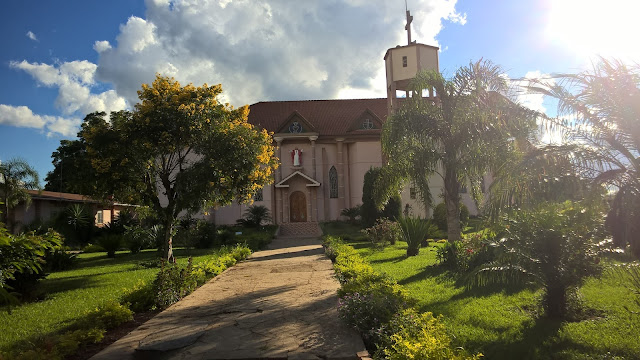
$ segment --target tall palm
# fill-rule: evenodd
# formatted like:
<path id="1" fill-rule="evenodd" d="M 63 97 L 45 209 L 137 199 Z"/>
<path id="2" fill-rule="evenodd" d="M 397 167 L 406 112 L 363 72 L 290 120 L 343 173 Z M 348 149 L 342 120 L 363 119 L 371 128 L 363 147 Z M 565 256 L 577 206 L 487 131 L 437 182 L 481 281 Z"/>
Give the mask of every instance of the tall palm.
<path id="1" fill-rule="evenodd" d="M 501 68 L 488 61 L 480 60 L 458 70 L 452 79 L 447 79 L 436 71 L 420 72 L 412 82 L 412 96 L 406 99 L 402 107 L 388 119 L 383 128 L 382 139 L 383 151 L 389 160 L 387 166 L 383 167 L 384 175 L 377 185 L 373 195 L 379 205 L 392 194 L 398 191 L 404 181 L 410 179 L 415 185 L 425 204 L 430 205 L 433 197 L 429 187 L 429 178 L 434 174 L 444 179 L 444 199 L 447 211 L 448 237 L 450 241 L 460 240 L 461 234 L 459 201 L 461 185 L 471 184 L 471 194 L 480 201 L 482 176 L 502 159 L 518 144 L 517 139 L 525 138 L 535 126 L 536 113 L 519 106 L 503 95 L 509 90 Z M 424 89 L 435 89 L 435 98 L 426 99 L 421 96 Z"/>
<path id="2" fill-rule="evenodd" d="M 527 90 L 558 99 L 558 118 L 546 120 L 548 124 L 562 135 L 562 143 L 539 147 L 524 160 L 537 164 L 538 172 L 528 172 L 537 176 L 543 171 L 554 178 L 568 174 L 576 178 L 587 180 L 593 187 L 604 185 L 616 192 L 607 219 L 607 225 L 613 236 L 614 242 L 621 246 L 629 244 L 636 255 L 640 255 L 640 65 L 629 66 L 618 60 L 600 59 L 590 70 L 575 74 L 559 74 L 546 79 L 537 79 L 527 86 Z M 529 189 L 522 176 L 523 172 L 519 172 L 513 176 L 511 188 Z M 513 198 L 505 196 L 500 203 L 512 202 Z M 526 165 L 519 163 L 520 169 L 526 169 Z"/>
<path id="3" fill-rule="evenodd" d="M 13 231 L 13 215 L 10 211 L 21 202 L 23 202 L 30 205 L 31 199 L 27 189 L 39 189 L 39 177 L 37 171 L 32 168 L 25 160 L 16 158 L 0 163 L 0 195 L 2 196 L 3 208 L 3 219 L 10 231 Z"/>

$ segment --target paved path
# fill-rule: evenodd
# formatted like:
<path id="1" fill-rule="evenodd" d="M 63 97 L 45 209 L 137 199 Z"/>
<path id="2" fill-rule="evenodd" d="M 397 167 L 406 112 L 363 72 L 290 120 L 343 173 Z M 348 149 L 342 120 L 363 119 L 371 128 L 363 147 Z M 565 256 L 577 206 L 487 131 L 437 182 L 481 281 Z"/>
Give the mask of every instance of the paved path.
<path id="1" fill-rule="evenodd" d="M 338 282 L 334 279 L 331 262 L 325 257 L 319 239 L 275 239 L 268 250 L 254 253 L 249 259 L 229 269 L 188 296 L 91 358 L 95 360 L 152 359 L 315 359 L 357 359 L 366 356 L 364 345 L 358 334 L 341 323 L 336 311 Z"/>

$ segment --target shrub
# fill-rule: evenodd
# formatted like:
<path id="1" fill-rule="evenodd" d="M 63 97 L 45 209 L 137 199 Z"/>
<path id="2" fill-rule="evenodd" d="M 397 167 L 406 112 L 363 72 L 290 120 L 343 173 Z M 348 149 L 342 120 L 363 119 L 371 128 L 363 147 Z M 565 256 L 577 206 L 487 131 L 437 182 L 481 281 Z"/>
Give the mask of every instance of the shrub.
<path id="1" fill-rule="evenodd" d="M 443 201 L 434 207 L 433 218 L 433 222 L 439 229 L 446 232 L 448 228 L 447 223 L 447 214 L 446 205 Z M 462 224 L 466 224 L 469 218 L 469 211 L 467 207 L 462 203 L 459 204 L 460 214 L 460 220 Z"/>
<path id="2" fill-rule="evenodd" d="M 89 253 L 106 252 L 106 249 L 99 245 L 95 244 L 88 244 L 88 245 L 84 247 L 82 251 L 85 253 Z"/>
<path id="3" fill-rule="evenodd" d="M 168 263 L 164 262 L 154 282 L 154 292 L 156 295 L 155 304 L 158 308 L 163 309 L 180 300 L 197 288 L 197 280 L 195 275 L 192 270 L 192 260 L 190 257 L 187 266 L 178 264 Z"/>
<path id="4" fill-rule="evenodd" d="M 52 251 L 47 252 L 45 257 L 46 267 L 47 271 L 57 271 L 66 270 L 72 268 L 76 265 L 77 261 L 77 254 L 71 253 L 67 251 L 62 248 L 59 248 Z"/>
<path id="5" fill-rule="evenodd" d="M 96 310 L 89 311 L 83 320 L 83 324 L 78 325 L 82 328 L 91 328 L 112 329 L 123 323 L 133 320 L 133 312 L 126 306 L 114 301 L 110 301 L 95 309 Z"/>
<path id="6" fill-rule="evenodd" d="M 211 248 L 215 243 L 216 237 L 216 226 L 212 223 L 205 220 L 198 220 L 195 224 L 194 230 L 192 233 L 191 245 L 192 243 L 195 248 L 203 249 L 207 248 Z"/>
<path id="7" fill-rule="evenodd" d="M 496 248 L 496 259 L 485 264 L 474 270 L 469 279 L 469 286 L 483 285 L 493 283 L 514 283 L 533 282 L 543 287 L 545 291 L 543 305 L 549 317 L 562 317 L 566 315 L 570 304 L 570 296 L 588 276 L 597 276 L 602 272 L 597 245 L 605 238 L 602 204 L 591 202 L 566 202 L 561 204 L 545 203 L 532 210 L 521 210 L 506 216 L 497 230 L 497 241 L 490 245 Z"/>
<path id="8" fill-rule="evenodd" d="M 238 220 L 238 223 L 244 226 L 249 227 L 260 227 L 264 223 L 271 222 L 271 218 L 269 209 L 263 205 L 252 205 L 247 208 L 244 215 L 243 219 Z"/>
<path id="9" fill-rule="evenodd" d="M 139 312 L 151 310 L 155 308 L 155 293 L 153 283 L 149 282 L 139 281 L 133 288 L 125 290 L 120 299 L 121 303 L 128 304 L 130 309 L 134 312 Z"/>
<path id="10" fill-rule="evenodd" d="M 154 240 L 150 231 L 139 225 L 135 225 L 131 226 L 125 225 L 125 231 L 123 236 L 126 246 L 131 252 L 133 254 L 139 253 L 143 249 L 151 248 L 154 244 Z"/>
<path id="11" fill-rule="evenodd" d="M 385 217 L 392 220 L 398 219 L 401 214 L 401 199 L 399 193 L 391 197 L 382 211 L 378 210 L 373 200 L 373 194 L 374 184 L 381 174 L 381 168 L 372 168 L 364 175 L 361 211 L 360 215 L 364 226 L 369 227 L 373 226 L 378 218 Z"/>
<path id="12" fill-rule="evenodd" d="M 22 292 L 26 292 L 32 288 L 39 279 L 45 276 L 43 266 L 45 262 L 44 258 L 46 254 L 60 248 L 62 241 L 61 237 L 57 232 L 50 230 L 44 235 L 40 236 L 30 233 L 15 235 L 9 234 L 4 225 L 0 222 L 0 284 L 2 305 L 16 303 L 17 299 L 6 289 Z"/>
<path id="13" fill-rule="evenodd" d="M 385 218 L 381 218 L 376 220 L 376 224 L 369 228 L 362 230 L 362 232 L 366 235 L 376 249 L 383 249 L 387 244 L 396 244 L 396 239 L 402 236 L 402 233 L 398 223 Z"/>
<path id="14" fill-rule="evenodd" d="M 415 217 L 401 217 L 399 220 L 400 227 L 402 232 L 403 239 L 406 241 L 408 246 L 407 251 L 407 256 L 413 256 L 418 255 L 420 247 L 422 242 L 429 237 L 429 235 L 435 231 L 435 227 L 425 220 Z"/>
<path id="15" fill-rule="evenodd" d="M 357 217 L 359 217 L 361 213 L 361 205 L 357 205 L 357 206 L 349 208 L 342 209 L 341 211 L 341 215 L 349 218 L 349 222 L 354 223 L 358 222 L 357 221 Z"/>
<path id="16" fill-rule="evenodd" d="M 454 348 L 440 317 L 436 318 L 431 312 L 419 313 L 413 309 L 406 309 L 395 316 L 390 322 L 384 345 L 378 352 L 387 359 L 394 360 L 414 359 L 419 360 L 445 360 L 480 359 L 483 354 L 469 355 L 459 348 Z"/>
<path id="17" fill-rule="evenodd" d="M 107 257 L 111 258 L 115 258 L 115 252 L 120 249 L 123 241 L 123 235 L 115 233 L 105 233 L 99 237 L 98 240 L 99 245 L 105 249 L 107 253 Z"/>

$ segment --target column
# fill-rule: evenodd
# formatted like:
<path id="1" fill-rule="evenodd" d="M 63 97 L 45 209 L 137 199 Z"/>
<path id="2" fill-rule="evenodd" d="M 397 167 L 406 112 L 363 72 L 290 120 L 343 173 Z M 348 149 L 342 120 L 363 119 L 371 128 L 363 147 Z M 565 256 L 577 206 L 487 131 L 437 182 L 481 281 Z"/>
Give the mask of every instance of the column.
<path id="1" fill-rule="evenodd" d="M 282 160 L 281 147 L 283 139 L 283 138 L 279 137 L 275 137 L 274 140 L 275 140 L 277 144 L 276 151 L 276 155 L 280 161 L 280 165 L 277 170 L 276 175 L 276 182 L 278 182 L 282 180 L 282 164 L 283 166 Z"/>
<path id="2" fill-rule="evenodd" d="M 289 223 L 290 221 L 290 213 L 289 206 L 290 208 L 289 199 L 289 188 L 283 188 L 283 192 L 282 190 L 283 196 L 283 223 Z"/>
<path id="3" fill-rule="evenodd" d="M 344 167 L 343 150 L 343 146 L 344 138 L 336 138 L 337 146 L 337 156 L 338 188 L 338 194 L 339 204 L 338 213 L 345 207 L 345 200 L 344 177 Z"/>
<path id="4" fill-rule="evenodd" d="M 274 186 L 275 195 L 276 221 L 278 224 L 282 224 L 284 221 L 283 191 L 281 188 L 277 188 Z M 282 174 L 281 147 L 283 139 L 280 137 L 275 137 L 274 139 L 277 144 L 276 151 L 276 155 L 280 161 L 280 165 L 277 169 L 275 175 L 275 182 L 277 183 L 282 180 Z"/>
<path id="5" fill-rule="evenodd" d="M 313 220 L 312 209 L 312 194 L 311 187 L 307 186 L 307 193 L 306 195 L 308 199 L 307 204 L 307 222 L 311 222 L 315 220 Z"/>
<path id="6" fill-rule="evenodd" d="M 312 176 L 314 180 L 317 180 L 316 175 L 317 177 L 316 162 L 316 158 L 315 143 L 318 137 L 319 136 L 310 136 L 309 139 L 311 143 L 311 149 L 312 155 L 311 153 L 312 159 Z"/>

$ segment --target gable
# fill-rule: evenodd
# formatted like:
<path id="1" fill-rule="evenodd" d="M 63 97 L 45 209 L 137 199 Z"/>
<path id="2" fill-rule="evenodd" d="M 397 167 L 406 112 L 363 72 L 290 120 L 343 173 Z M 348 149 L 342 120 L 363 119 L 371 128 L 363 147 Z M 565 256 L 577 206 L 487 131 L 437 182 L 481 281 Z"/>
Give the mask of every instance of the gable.
<path id="1" fill-rule="evenodd" d="M 316 132 L 315 127 L 303 116 L 296 110 L 295 110 L 283 121 L 278 129 L 277 133 L 284 133 L 297 134 L 301 133 Z"/>
<path id="2" fill-rule="evenodd" d="M 361 114 L 352 121 L 348 131 L 351 132 L 355 131 L 376 130 L 380 130 L 382 127 L 382 122 L 378 116 L 367 107 Z"/>

